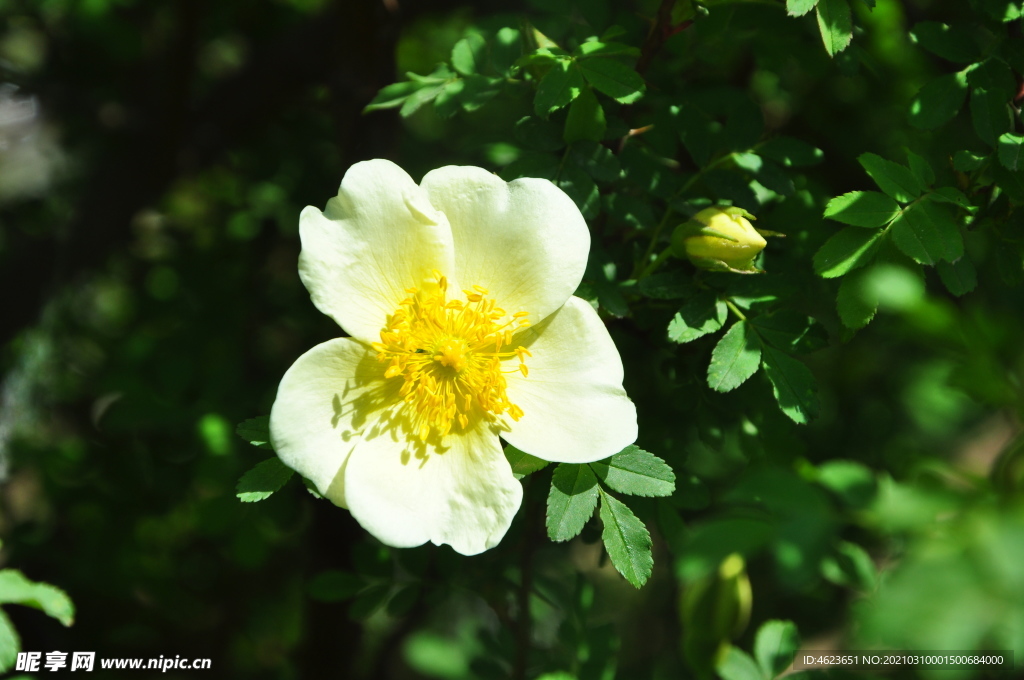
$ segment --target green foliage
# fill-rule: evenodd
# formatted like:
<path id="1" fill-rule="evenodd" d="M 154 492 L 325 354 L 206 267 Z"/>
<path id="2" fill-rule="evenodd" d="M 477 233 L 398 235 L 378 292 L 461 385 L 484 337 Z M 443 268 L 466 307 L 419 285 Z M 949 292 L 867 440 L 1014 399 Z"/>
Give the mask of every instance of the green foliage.
<path id="1" fill-rule="evenodd" d="M 34 608 L 59 621 L 65 626 L 71 626 L 74 620 L 74 607 L 69 597 L 60 589 L 49 584 L 30 581 L 19 571 L 10 569 L 0 570 L 0 604 L 17 604 Z"/>
<path id="2" fill-rule="evenodd" d="M 645 526 L 628 507 L 600 488 L 601 504 L 600 515 L 603 526 L 602 539 L 609 556 L 618 571 L 633 585 L 638 588 L 642 586 L 650 576 L 653 568 L 652 545 L 650 534 Z"/>
<path id="3" fill-rule="evenodd" d="M 654 497 L 671 495 L 675 489 L 675 475 L 670 467 L 661 459 L 631 444 L 617 454 L 604 461 L 589 464 L 597 476 L 610 489 L 626 494 Z"/>
<path id="4" fill-rule="evenodd" d="M 715 671 L 722 680 L 771 680 L 780 676 L 792 663 L 799 646 L 799 636 L 795 625 L 791 621 L 767 620 L 757 632 L 754 644 L 754 658 L 736 646 L 725 645 L 719 653 Z"/>
<path id="5" fill-rule="evenodd" d="M 280 489 L 293 475 L 294 471 L 286 466 L 276 456 L 260 462 L 241 477 L 236 488 L 238 499 L 243 502 L 254 502 L 264 500 Z"/>
<path id="6" fill-rule="evenodd" d="M 580 534 L 600 501 L 600 516 L 603 526 L 602 539 L 608 554 L 616 568 L 631 584 L 639 588 L 649 579 L 653 567 L 652 544 L 650 535 L 643 522 L 624 504 L 606 491 L 604 487 L 625 494 L 652 497 L 670 496 L 675 490 L 675 474 L 665 461 L 632 444 L 606 460 L 585 464 L 560 464 L 555 468 L 547 501 L 547 529 L 549 537 L 555 541 L 566 541 Z"/>
<path id="7" fill-rule="evenodd" d="M 695 296 L 678 311 L 668 327 L 668 336 L 670 340 L 680 343 L 686 343 L 718 330 L 722 327 L 728 317 L 728 310 L 724 301 L 718 300 L 712 292 L 705 292 Z"/>
<path id="8" fill-rule="evenodd" d="M 506 445 L 504 451 L 514 474 L 520 479 L 549 465 L 549 461 L 543 460 L 521 451 L 510 445 Z"/>
<path id="9" fill-rule="evenodd" d="M 770 620 L 761 625 L 757 633 L 754 645 L 754 653 L 761 670 L 765 678 L 775 678 L 788 668 L 793 661 L 793 657 L 799 648 L 800 642 L 798 632 L 794 623 L 790 621 Z"/>
<path id="10" fill-rule="evenodd" d="M 871 228 L 880 227 L 890 222 L 899 213 L 899 207 L 894 200 L 883 194 L 873 191 L 857 191 L 832 198 L 826 207 L 824 216 L 846 224 Z"/>
<path id="11" fill-rule="evenodd" d="M 261 416 L 245 420 L 236 427 L 236 434 L 244 440 L 256 447 L 271 450 L 269 427 L 269 416 Z"/>
<path id="12" fill-rule="evenodd" d="M 3 346 L 0 464 L 4 487 L 4 559 L 73 593 L 82 625 L 60 632 L 68 647 L 116 657 L 175 655 L 211 658 L 225 677 L 676 678 L 774 679 L 784 672 L 799 642 L 846 632 L 838 646 L 884 649 L 1021 649 L 1022 398 L 1024 143 L 1018 96 L 1024 69 L 1020 1 L 678 0 L 674 3 L 531 0 L 512 9 L 439 3 L 322 2 L 194 3 L 50 0 L 2 4 L 0 55 L 1 109 L 30 96 L 39 115 L 7 137 L 0 159 L 0 276 L 6 276 L 5 320 L 17 334 Z M 524 505 L 499 545 L 471 559 L 434 545 L 397 549 L 377 544 L 347 512 L 293 488 L 262 504 L 294 474 L 279 462 L 232 443 L 229 423 L 269 410 L 282 372 L 304 350 L 340 333 L 313 308 L 293 264 L 302 246 L 296 218 L 304 205 L 322 206 L 352 161 L 390 157 L 416 177 L 449 163 L 553 181 L 578 205 L 591 230 L 591 254 L 576 294 L 594 306 L 617 346 L 641 430 L 636 444 L 601 462 L 553 464 L 506 445 L 508 467 L 523 484 Z M 705 208 L 742 209 L 767 238 L 750 275 L 699 270 L 671 251 L 671 233 Z M 7 605 L 0 614 L 0 667 L 20 649 L 59 649 L 42 614 Z M 271 453 L 267 417 L 239 424 L 241 439 Z M 67 619 L 49 590 L 31 601 Z"/>
<path id="13" fill-rule="evenodd" d="M 708 369 L 708 384 L 712 389 L 722 392 L 733 390 L 747 380 L 757 369 L 761 356 L 761 346 L 757 335 L 745 320 L 740 320 L 733 325 L 722 337 L 714 349 Z"/>
<path id="14" fill-rule="evenodd" d="M 65 592 L 50 584 L 35 582 L 28 579 L 19 571 L 11 569 L 0 570 L 0 605 L 17 604 L 37 609 L 66 626 L 71 626 L 74 621 L 75 610 L 72 601 Z M 0 673 L 5 673 L 14 668 L 17 655 L 23 648 L 19 635 L 4 610 L 0 608 Z"/>
<path id="15" fill-rule="evenodd" d="M 592 515 L 597 505 L 599 488 L 596 475 L 589 465 L 563 464 L 556 466 L 553 476 L 547 503 L 547 518 L 546 523 L 549 537 L 555 541 L 566 541 L 578 535 Z"/>
<path id="16" fill-rule="evenodd" d="M 834 56 L 848 47 L 853 38 L 853 30 L 851 12 L 847 0 L 819 0 L 815 6 L 820 31 L 826 50 L 830 56 Z"/>

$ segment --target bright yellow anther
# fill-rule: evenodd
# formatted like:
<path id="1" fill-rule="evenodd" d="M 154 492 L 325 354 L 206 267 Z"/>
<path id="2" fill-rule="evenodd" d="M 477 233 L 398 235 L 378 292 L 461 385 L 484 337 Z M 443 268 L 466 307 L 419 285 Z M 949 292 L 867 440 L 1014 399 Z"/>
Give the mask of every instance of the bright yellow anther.
<path id="1" fill-rule="evenodd" d="M 524 376 L 529 374 L 523 358 L 531 355 L 524 347 L 512 347 L 516 324 L 520 329 L 528 324 L 525 311 L 515 312 L 507 322 L 508 314 L 487 297 L 487 289 L 476 285 L 464 291 L 466 302 L 446 299 L 447 279 L 437 270 L 432 275 L 438 286 L 430 293 L 408 288 L 410 295 L 388 319 L 386 327 L 381 330 L 381 342 L 373 344 L 378 360 L 389 364 L 383 377 L 404 380 L 398 392 L 408 406 L 409 431 L 423 442 L 433 435 L 443 437 L 455 428 L 466 429 L 481 418 L 491 420 L 503 414 L 518 420 L 523 411 L 508 399 L 505 374 L 519 372 Z M 502 371 L 502 361 L 517 357 L 520 363 L 515 370 Z"/>

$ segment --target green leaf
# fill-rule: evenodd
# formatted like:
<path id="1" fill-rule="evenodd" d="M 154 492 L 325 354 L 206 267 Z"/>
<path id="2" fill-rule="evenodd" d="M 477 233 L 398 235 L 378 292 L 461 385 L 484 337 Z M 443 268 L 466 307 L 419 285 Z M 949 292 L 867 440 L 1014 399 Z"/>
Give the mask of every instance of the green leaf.
<path id="1" fill-rule="evenodd" d="M 717 662 L 715 668 L 716 673 L 724 680 L 766 680 L 757 664 L 750 656 L 738 648 L 730 645 Z"/>
<path id="2" fill-rule="evenodd" d="M 534 107 L 536 114 L 545 119 L 553 111 L 567 105 L 579 95 L 585 85 L 579 70 L 570 61 L 558 60 L 540 80 L 534 100 Z"/>
<path id="3" fill-rule="evenodd" d="M 977 2 L 972 2 L 972 5 L 977 4 L 992 18 L 997 21 L 1004 22 L 1014 21 L 1024 15 L 1024 11 L 1019 0 L 977 0 Z"/>
<path id="4" fill-rule="evenodd" d="M 806 314 L 792 310 L 780 310 L 770 314 L 758 316 L 749 320 L 763 340 L 786 352 L 806 353 L 815 351 L 827 346 L 827 336 L 822 326 Z"/>
<path id="5" fill-rule="evenodd" d="M 792 196 L 795 192 L 794 182 L 788 173 L 776 163 L 767 159 L 763 159 L 762 167 L 755 173 L 754 178 L 763 186 L 767 189 L 783 196 Z"/>
<path id="6" fill-rule="evenodd" d="M 560 158 L 549 153 L 533 152 L 525 152 L 517 159 L 504 168 L 500 174 L 501 178 L 508 181 L 522 177 L 533 177 L 554 180 L 558 172 L 560 163 Z"/>
<path id="7" fill-rule="evenodd" d="M 707 291 L 699 294 L 682 306 L 668 326 L 668 336 L 670 340 L 679 343 L 685 343 L 721 329 L 726 320 L 729 311 L 724 301 L 718 300 L 715 292 Z"/>
<path id="8" fill-rule="evenodd" d="M 998 185 L 1015 204 L 1024 205 L 1024 171 L 1012 171 L 1006 168 L 1001 164 L 992 164 L 991 169 L 992 177 Z"/>
<path id="9" fill-rule="evenodd" d="M 912 40 L 925 49 L 940 57 L 953 62 L 967 64 L 975 62 L 981 55 L 977 45 L 969 32 L 963 25 L 949 25 L 932 21 L 924 21 L 916 24 L 910 33 Z"/>
<path id="10" fill-rule="evenodd" d="M 446 82 L 434 100 L 434 109 L 438 116 L 444 119 L 449 118 L 458 112 L 467 81 L 461 78 Z"/>
<path id="11" fill-rule="evenodd" d="M 925 197 L 926 199 L 942 203 L 949 203 L 970 211 L 976 210 L 967 197 L 958 189 L 951 187 L 940 187 L 935 189 Z"/>
<path id="12" fill-rule="evenodd" d="M 851 509 L 863 509 L 871 503 L 875 496 L 877 486 L 874 473 L 871 469 L 859 462 L 847 460 L 830 460 L 819 466 L 817 479 L 818 483 L 828 489 L 841 499 L 846 506 Z"/>
<path id="13" fill-rule="evenodd" d="M 433 85 L 425 85 L 410 95 L 403 103 L 399 111 L 399 115 L 404 118 L 409 117 L 426 104 L 432 101 L 445 90 L 447 84 L 443 82 L 441 84 Z"/>
<path id="14" fill-rule="evenodd" d="M 764 347 L 762 360 L 765 372 L 772 385 L 775 398 L 783 412 L 797 424 L 806 424 L 819 413 L 816 382 L 812 373 L 803 363 L 780 351 L 770 347 Z"/>
<path id="15" fill-rule="evenodd" d="M 978 169 L 983 165 L 987 157 L 983 155 L 979 156 L 965 150 L 959 150 L 954 153 L 953 160 L 953 165 L 955 169 L 961 172 L 970 172 Z"/>
<path id="16" fill-rule="evenodd" d="M 458 93 L 458 100 L 463 110 L 470 112 L 477 110 L 500 93 L 502 85 L 502 80 L 479 75 L 465 76 L 462 81 L 464 85 Z M 448 82 L 445 87 L 445 91 L 452 86 L 454 82 Z"/>
<path id="17" fill-rule="evenodd" d="M 968 69 L 968 77 L 971 88 L 978 88 L 991 91 L 1005 102 L 1010 100 L 1016 93 L 1017 89 L 1016 80 L 1009 65 L 999 57 L 991 57 Z"/>
<path id="18" fill-rule="evenodd" d="M 866 264 L 871 260 L 879 244 L 883 231 L 869 231 L 855 227 L 846 227 L 827 240 L 814 256 L 813 261 L 815 272 L 824 278 L 835 278 Z"/>
<path id="19" fill-rule="evenodd" d="M 510 27 L 504 27 L 498 31 L 492 44 L 491 57 L 492 65 L 498 73 L 506 77 L 512 75 L 515 63 L 522 56 L 522 41 L 520 31 Z"/>
<path id="20" fill-rule="evenodd" d="M 578 62 L 579 68 L 585 78 L 595 89 L 624 104 L 634 103 L 644 94 L 645 85 L 642 77 L 631 67 L 615 59 L 602 59 L 582 60 Z"/>
<path id="21" fill-rule="evenodd" d="M 891 228 L 893 241 L 902 252 L 922 264 L 933 265 L 942 259 L 951 262 L 963 256 L 963 241 L 958 227 L 946 208 L 929 201 L 922 201 L 909 206 L 893 223 Z"/>
<path id="22" fill-rule="evenodd" d="M 748 322 L 740 319 L 721 338 L 713 351 L 708 370 L 708 383 L 711 388 L 720 392 L 728 392 L 738 387 L 755 373 L 759 366 L 761 355 L 761 345 L 756 333 L 752 331 Z"/>
<path id="23" fill-rule="evenodd" d="M 577 48 L 576 53 L 580 58 L 584 59 L 596 57 L 631 57 L 635 58 L 640 56 L 640 49 L 626 44 L 615 42 L 588 41 L 583 43 Z"/>
<path id="24" fill-rule="evenodd" d="M 824 213 L 825 217 L 850 225 L 863 227 L 874 228 L 885 225 L 899 213 L 899 206 L 893 199 L 879 192 L 871 191 L 854 191 L 831 199 L 827 205 Z"/>
<path id="25" fill-rule="evenodd" d="M 363 114 L 376 110 L 394 108 L 401 106 L 405 102 L 408 97 L 422 88 L 424 84 L 414 81 L 405 81 L 389 85 L 381 89 L 371 102 L 363 109 Z"/>
<path id="26" fill-rule="evenodd" d="M 922 193 L 923 189 L 908 168 L 895 162 L 884 159 L 874 153 L 865 153 L 858 157 L 859 162 L 868 174 L 884 192 L 899 202 L 904 203 L 911 201 Z"/>
<path id="27" fill-rule="evenodd" d="M 473 33 L 457 42 L 452 49 L 451 58 L 452 65 L 460 74 L 469 76 L 480 72 L 484 66 L 486 55 L 486 45 L 484 40 L 480 35 Z"/>
<path id="28" fill-rule="evenodd" d="M 672 469 L 665 461 L 633 444 L 608 459 L 590 464 L 599 479 L 613 490 L 623 493 L 648 497 L 669 496 L 675 491 L 675 475 Z"/>
<path id="29" fill-rule="evenodd" d="M 818 0 L 786 0 L 786 5 L 787 13 L 791 16 L 797 17 L 805 15 L 813 9 L 818 2 Z"/>
<path id="30" fill-rule="evenodd" d="M 269 422 L 270 417 L 268 416 L 260 416 L 243 421 L 236 428 L 236 434 L 244 440 L 256 447 L 269 450 L 273 450 L 270 443 Z"/>
<path id="31" fill-rule="evenodd" d="M 1012 129 L 1012 116 L 1008 102 L 1000 93 L 994 90 L 976 88 L 971 92 L 970 107 L 973 125 L 976 132 L 980 139 L 991 146 L 995 147 L 1000 136 Z"/>
<path id="32" fill-rule="evenodd" d="M 938 263 L 937 268 L 940 278 L 952 295 L 961 296 L 974 290 L 977 285 L 977 276 L 975 268 L 969 257 L 966 254 L 952 263 L 944 261 Z"/>
<path id="33" fill-rule="evenodd" d="M 639 291 L 644 295 L 652 299 L 663 300 L 678 299 L 691 296 L 695 290 L 692 275 L 683 270 L 678 269 L 656 273 L 641 279 L 638 284 Z"/>
<path id="34" fill-rule="evenodd" d="M 14 668 L 17 660 L 17 655 L 21 650 L 21 642 L 16 630 L 10 620 L 4 612 L 0 609 L 0 674 L 8 672 Z"/>
<path id="35" fill-rule="evenodd" d="M 1008 169 L 1012 171 L 1024 170 L 1024 136 L 1005 133 L 1000 136 L 998 140 L 998 154 L 1000 162 Z"/>
<path id="36" fill-rule="evenodd" d="M 590 87 L 584 87 L 577 98 L 570 104 L 563 135 L 564 141 L 570 145 L 574 142 L 586 140 L 598 142 L 603 138 L 607 127 L 604 111 Z"/>
<path id="37" fill-rule="evenodd" d="M 600 203 L 600 196 L 599 191 L 594 181 L 588 173 L 579 167 L 566 165 L 558 177 L 556 183 L 576 204 L 583 216 L 587 219 L 592 219 L 597 215 Z"/>
<path id="38" fill-rule="evenodd" d="M 647 529 L 628 507 L 607 493 L 603 489 L 599 489 L 601 501 L 600 517 L 603 524 L 602 539 L 611 561 L 616 568 L 634 587 L 639 588 L 648 580 L 653 568 L 652 541 Z"/>
<path id="39" fill-rule="evenodd" d="M 919 185 L 927 189 L 935 182 L 935 173 L 928 161 L 922 157 L 909 151 L 907 153 L 909 166 L 911 171 Z"/>
<path id="40" fill-rule="evenodd" d="M 855 543 L 843 541 L 837 547 L 833 554 L 825 557 L 821 564 L 821 572 L 824 578 L 831 582 L 841 586 L 849 587 L 862 592 L 869 592 L 873 591 L 877 582 L 876 568 L 872 559 L 864 549 Z"/>
<path id="41" fill-rule="evenodd" d="M 598 498 L 598 485 L 597 478 L 589 465 L 582 465 L 562 463 L 555 468 L 547 503 L 546 524 L 549 538 L 554 541 L 567 541 L 579 534 L 594 512 Z"/>
<path id="42" fill-rule="evenodd" d="M 759 146 L 757 150 L 760 155 L 776 161 L 786 167 L 795 167 L 815 165 L 821 162 L 824 158 L 823 151 L 803 141 L 789 137 L 777 137 Z"/>
<path id="43" fill-rule="evenodd" d="M 241 502 L 256 502 L 266 499 L 281 488 L 293 475 L 294 471 L 286 466 L 275 456 L 259 463 L 243 475 L 236 486 L 236 494 Z"/>
<path id="44" fill-rule="evenodd" d="M 35 582 L 28 579 L 19 571 L 11 569 L 0 570 L 0 604 L 19 604 L 40 610 L 50 617 L 58 620 L 65 626 L 72 626 L 74 619 L 74 605 L 66 593 L 60 589 L 50 584 Z"/>
<path id="45" fill-rule="evenodd" d="M 600 144 L 590 141 L 580 141 L 573 144 L 569 151 L 569 160 L 574 164 L 587 172 L 593 179 L 604 182 L 611 182 L 620 178 L 622 171 L 618 158 L 612 151 Z"/>
<path id="46" fill-rule="evenodd" d="M 526 476 L 542 469 L 548 465 L 549 461 L 538 458 L 522 451 L 511 445 L 506 445 L 504 451 L 506 459 L 509 461 L 513 473 L 518 480 Z"/>
<path id="47" fill-rule="evenodd" d="M 792 621 L 770 620 L 763 623 L 758 630 L 754 645 L 754 655 L 763 673 L 766 678 L 775 678 L 787 669 L 792 662 L 800 644 L 799 634 L 796 626 Z"/>
<path id="48" fill-rule="evenodd" d="M 819 0 L 816 7 L 819 29 L 827 52 L 831 58 L 845 49 L 852 40 L 852 20 L 850 8 L 847 0 Z"/>
<path id="49" fill-rule="evenodd" d="M 555 151 L 564 147 L 565 143 L 557 126 L 550 121 L 534 116 L 525 116 L 516 122 L 513 133 L 516 142 L 524 148 L 542 151 Z"/>
<path id="50" fill-rule="evenodd" d="M 874 317 L 878 309 L 879 301 L 876 293 L 873 287 L 867 285 L 867 279 L 870 273 L 870 269 L 863 269 L 852 273 L 845 277 L 840 285 L 837 298 L 837 311 L 842 322 L 848 329 L 857 330 L 867 325 Z"/>
<path id="51" fill-rule="evenodd" d="M 940 76 L 931 80 L 922 87 L 911 102 L 909 118 L 911 125 L 919 129 L 928 130 L 938 128 L 953 118 L 962 107 L 967 95 L 967 77 L 964 71 Z"/>

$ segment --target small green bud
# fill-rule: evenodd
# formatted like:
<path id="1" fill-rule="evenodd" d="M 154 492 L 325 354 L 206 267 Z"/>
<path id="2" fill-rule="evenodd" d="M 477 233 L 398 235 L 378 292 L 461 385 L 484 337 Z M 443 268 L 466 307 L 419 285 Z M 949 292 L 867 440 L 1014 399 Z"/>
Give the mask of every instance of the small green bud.
<path id="1" fill-rule="evenodd" d="M 696 266 L 703 269 L 741 273 L 762 273 L 753 264 L 753 260 L 766 244 L 764 236 L 752 226 L 749 220 L 755 219 L 751 214 L 741 208 L 733 207 L 724 208 L 712 207 L 700 211 L 690 220 L 679 225 L 673 233 L 671 242 L 673 253 L 680 258 L 687 258 Z"/>

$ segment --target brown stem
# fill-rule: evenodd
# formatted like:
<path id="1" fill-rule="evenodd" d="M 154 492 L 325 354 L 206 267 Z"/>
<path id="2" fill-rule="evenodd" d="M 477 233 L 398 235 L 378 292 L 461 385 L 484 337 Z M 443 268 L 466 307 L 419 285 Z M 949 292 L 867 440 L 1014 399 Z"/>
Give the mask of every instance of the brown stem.
<path id="1" fill-rule="evenodd" d="M 524 518 L 525 522 L 521 553 L 520 570 L 521 574 L 520 585 L 517 595 L 517 613 L 518 617 L 516 631 L 517 653 L 511 678 L 515 680 L 526 680 L 531 642 L 530 598 L 532 591 L 532 560 L 536 545 L 539 516 L 538 509 L 544 507 L 539 503 L 531 500 L 530 488 L 532 480 L 528 478 L 524 495 L 524 505 L 529 503 Z"/>
<path id="2" fill-rule="evenodd" d="M 676 0 L 662 0 L 657 13 L 655 21 L 641 49 L 641 54 L 637 62 L 635 69 L 640 75 L 644 75 L 654 57 L 670 36 L 688 26 L 691 22 L 687 21 L 678 27 L 673 27 L 671 21 L 672 10 Z"/>

